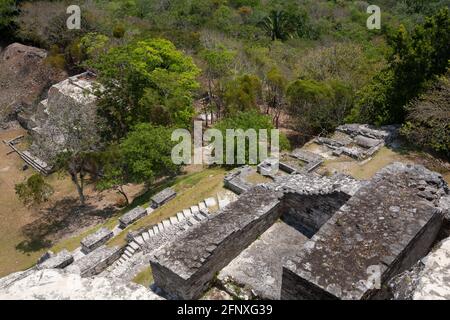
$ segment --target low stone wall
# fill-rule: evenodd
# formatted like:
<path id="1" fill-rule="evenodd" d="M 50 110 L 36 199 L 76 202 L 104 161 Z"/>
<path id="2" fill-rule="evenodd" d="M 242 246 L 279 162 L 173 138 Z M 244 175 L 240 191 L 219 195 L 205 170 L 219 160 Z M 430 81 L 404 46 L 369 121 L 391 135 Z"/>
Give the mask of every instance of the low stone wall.
<path id="1" fill-rule="evenodd" d="M 147 215 L 147 210 L 141 207 L 138 207 L 134 209 L 125 214 L 120 218 L 119 219 L 119 226 L 120 228 L 124 229 L 131 224 L 135 222 L 141 218 Z"/>
<path id="2" fill-rule="evenodd" d="M 155 209 L 162 206 L 163 205 L 176 197 L 176 192 L 171 188 L 166 188 L 151 198 L 151 206 L 154 210 Z"/>
<path id="3" fill-rule="evenodd" d="M 245 166 L 234 170 L 230 173 L 224 178 L 224 187 L 230 190 L 239 195 L 249 190 L 252 186 L 252 185 L 244 180 L 245 176 L 252 173 L 253 169 L 249 166 Z"/>
<path id="4" fill-rule="evenodd" d="M 328 195 L 301 195 L 293 193 L 287 194 L 283 200 L 286 209 L 281 217 L 283 221 L 296 229 L 307 237 L 310 238 L 338 211 L 341 206 L 347 202 L 350 197 L 349 195 L 343 192 L 336 192 Z"/>
<path id="5" fill-rule="evenodd" d="M 115 247 L 110 248 L 105 246 L 102 246 L 85 256 L 81 258 L 72 264 L 70 268 L 74 267 L 79 269 L 80 275 L 83 277 L 90 277 L 99 274 L 112 264 L 119 259 L 123 252 L 125 248 Z"/>
<path id="6" fill-rule="evenodd" d="M 98 248 L 104 244 L 110 239 L 113 237 L 113 232 L 106 228 L 101 228 L 96 232 L 84 238 L 81 242 L 81 249 L 83 253 L 87 254 Z"/>
<path id="7" fill-rule="evenodd" d="M 245 193 L 235 202 L 231 204 L 213 218 L 203 224 L 201 228 L 196 228 L 188 232 L 174 242 L 168 244 L 159 251 L 151 261 L 155 285 L 167 293 L 170 297 L 182 299 L 194 299 L 199 298 L 210 284 L 217 272 L 227 265 L 279 219 L 286 210 L 286 206 L 282 200 L 285 193 L 293 193 L 307 197 L 309 195 L 330 195 L 340 191 L 344 186 L 353 185 L 353 180 L 340 176 L 328 178 L 310 174 L 299 174 L 277 177 L 276 182 L 263 186 L 258 186 Z"/>
<path id="8" fill-rule="evenodd" d="M 39 269 L 47 269 L 64 268 L 73 263 L 74 259 L 72 255 L 66 250 L 64 250 L 54 255 L 47 259 L 43 262 L 37 265 L 38 270 Z"/>

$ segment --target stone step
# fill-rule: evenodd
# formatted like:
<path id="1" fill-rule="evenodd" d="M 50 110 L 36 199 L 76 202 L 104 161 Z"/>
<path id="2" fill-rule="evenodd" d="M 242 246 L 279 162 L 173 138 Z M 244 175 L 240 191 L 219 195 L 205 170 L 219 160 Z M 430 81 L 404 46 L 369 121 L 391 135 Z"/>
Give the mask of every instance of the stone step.
<path id="1" fill-rule="evenodd" d="M 150 237 L 156 236 L 155 235 L 154 231 L 155 230 L 152 229 L 148 230 L 148 233 Z"/>
<path id="2" fill-rule="evenodd" d="M 206 205 L 204 201 L 201 201 L 198 205 L 198 206 L 200 210 L 201 211 L 207 209 Z"/>
<path id="3" fill-rule="evenodd" d="M 199 223 L 200 222 L 196 219 L 192 217 L 188 219 L 188 224 L 191 224 L 189 225 L 193 226 Z"/>
<path id="4" fill-rule="evenodd" d="M 204 200 L 206 207 L 209 208 L 213 207 L 217 205 L 217 202 L 215 198 L 209 198 Z"/>
<path id="5" fill-rule="evenodd" d="M 172 225 L 170 221 L 171 220 L 164 220 L 162 223 L 164 227 L 164 229 L 167 229 L 172 227 Z"/>
<path id="6" fill-rule="evenodd" d="M 135 242 L 134 241 L 130 243 L 129 246 L 130 246 L 135 250 L 139 250 L 140 246 L 139 248 L 139 245 Z"/>
<path id="7" fill-rule="evenodd" d="M 142 236 L 140 235 L 134 238 L 134 239 L 137 243 L 138 245 L 142 246 L 144 244 L 144 240 Z"/>
<path id="8" fill-rule="evenodd" d="M 158 226 L 154 225 L 156 226 L 153 226 L 154 235 L 158 235 L 160 233 L 159 230 Z"/>
<path id="9" fill-rule="evenodd" d="M 150 238 L 149 234 L 147 233 L 149 232 L 143 232 L 142 235 L 144 242 L 147 242 Z"/>
<path id="10" fill-rule="evenodd" d="M 203 216 L 208 219 L 210 218 L 209 210 L 207 209 L 203 210 L 200 211 L 200 215 L 204 215 Z"/>
<path id="11" fill-rule="evenodd" d="M 191 217 L 192 217 L 192 213 L 190 209 L 185 209 L 184 211 L 183 209 L 183 214 L 185 217 L 187 219 Z"/>
<path id="12" fill-rule="evenodd" d="M 203 214 L 199 213 L 193 216 L 195 217 L 195 218 L 200 221 L 206 220 L 206 218 Z"/>
<path id="13" fill-rule="evenodd" d="M 161 234 L 164 230 L 164 227 L 162 223 L 160 223 L 162 222 L 158 223 L 158 225 L 157 225 L 160 232 Z"/>
<path id="14" fill-rule="evenodd" d="M 170 216 L 170 221 L 172 225 L 176 225 L 178 222 L 178 221 L 177 217 L 173 216 L 171 218 Z"/>
<path id="15" fill-rule="evenodd" d="M 181 222 L 185 220 L 186 218 L 182 212 L 178 212 L 177 215 L 178 221 Z"/>
<path id="16" fill-rule="evenodd" d="M 127 248 L 127 251 L 126 249 L 124 253 L 127 257 L 131 258 L 133 256 L 133 252 L 132 254 Z"/>
<path id="17" fill-rule="evenodd" d="M 200 210 L 198 206 L 192 206 L 190 209 L 193 215 L 195 215 L 195 214 L 199 213 Z"/>

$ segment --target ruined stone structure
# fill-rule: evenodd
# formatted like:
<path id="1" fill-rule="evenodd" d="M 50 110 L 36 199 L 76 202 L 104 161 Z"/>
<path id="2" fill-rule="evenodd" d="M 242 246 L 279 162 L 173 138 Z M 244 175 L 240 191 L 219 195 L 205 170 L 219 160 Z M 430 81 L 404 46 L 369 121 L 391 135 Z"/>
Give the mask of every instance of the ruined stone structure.
<path id="1" fill-rule="evenodd" d="M 284 267 L 281 299 L 367 299 L 383 297 L 381 287 L 395 275 L 409 268 L 428 252 L 437 236 L 443 222 L 443 212 L 438 206 L 439 199 L 446 194 L 448 190 L 442 177 L 429 171 L 422 167 L 411 167 L 401 164 L 395 164 L 384 169 L 375 176 L 370 183 L 362 187 L 320 230 L 312 239 L 305 244 L 304 249 L 291 259 Z M 379 272 L 379 284 L 370 282 L 371 272 Z M 429 191 L 429 197 L 421 193 L 425 190 Z"/>
<path id="2" fill-rule="evenodd" d="M 106 228 L 101 228 L 96 232 L 84 238 L 81 242 L 81 249 L 83 253 L 87 254 L 98 248 L 104 244 L 110 239 L 113 237 L 113 232 Z"/>
<path id="3" fill-rule="evenodd" d="M 125 214 L 120 218 L 119 219 L 119 227 L 123 229 L 124 229 L 131 224 L 143 217 L 147 215 L 147 210 L 139 206 L 134 209 L 130 211 Z"/>
<path id="4" fill-rule="evenodd" d="M 245 177 L 251 174 L 256 170 L 249 166 L 245 166 L 234 170 L 230 173 L 224 178 L 224 186 L 239 195 L 252 188 L 252 184 L 246 181 L 245 182 Z"/>
<path id="5" fill-rule="evenodd" d="M 66 116 L 60 112 L 65 112 L 64 106 L 71 106 L 71 112 L 77 112 L 76 106 L 81 106 L 88 109 L 96 110 L 96 97 L 94 93 L 95 75 L 89 72 L 87 72 L 69 78 L 52 86 L 49 90 L 47 98 L 39 103 L 36 114 L 30 119 L 30 133 L 36 137 L 40 135 L 45 131 L 58 131 L 53 129 L 49 117 Z M 55 149 L 59 145 L 63 143 L 64 137 L 60 135 L 54 137 L 55 145 Z"/>
<path id="6" fill-rule="evenodd" d="M 234 286 L 249 286 L 259 297 L 273 299 L 367 299 L 384 297 L 386 293 L 381 289 L 391 278 L 412 266 L 429 251 L 442 225 L 444 214 L 439 201 L 449 193 L 448 188 L 440 175 L 433 173 L 420 166 L 409 166 L 397 163 L 382 170 L 369 182 L 360 182 L 345 176 L 322 177 L 314 174 L 302 174 L 277 177 L 274 183 L 254 188 L 242 194 L 240 198 L 200 227 L 192 229 L 178 239 L 157 251 L 151 261 L 155 285 L 171 298 L 193 299 L 200 298 L 218 273 L 218 280 L 229 294 Z M 256 239 L 260 236 L 277 248 L 277 238 L 269 235 L 273 228 L 284 231 L 299 241 L 288 246 L 282 257 L 273 251 L 260 251 L 266 244 Z M 380 276 L 374 283 L 372 278 L 377 271 Z M 263 260 L 257 255 L 268 255 Z M 278 258 L 280 263 L 271 263 Z"/>
<path id="7" fill-rule="evenodd" d="M 323 137 L 319 137 L 314 141 L 317 143 L 325 146 L 332 150 L 332 154 L 335 156 L 345 155 L 358 160 L 363 160 L 372 156 L 385 145 L 393 141 L 397 134 L 397 127 L 393 126 L 385 126 L 379 129 L 376 129 L 367 125 L 351 124 L 347 124 L 338 127 L 334 135 L 330 138 Z"/>
<path id="8" fill-rule="evenodd" d="M 284 193 L 294 193 L 307 199 L 321 194 L 336 198 L 337 203 L 346 197 L 343 191 L 344 185 L 353 180 L 341 177 L 327 178 L 316 175 L 299 175 L 281 177 L 272 185 L 254 187 L 212 219 L 208 221 L 200 228 L 193 229 L 182 237 L 176 243 L 172 243 L 157 253 L 151 263 L 156 285 L 173 297 L 187 299 L 199 298 L 208 286 L 216 273 L 223 268 L 276 222 L 286 210 L 286 203 L 282 201 Z M 326 207 L 332 210 L 339 205 Z"/>
<path id="9" fill-rule="evenodd" d="M 166 188 L 151 198 L 151 207 L 154 209 L 158 208 L 162 206 L 171 200 L 176 197 L 176 192 L 171 188 Z"/>

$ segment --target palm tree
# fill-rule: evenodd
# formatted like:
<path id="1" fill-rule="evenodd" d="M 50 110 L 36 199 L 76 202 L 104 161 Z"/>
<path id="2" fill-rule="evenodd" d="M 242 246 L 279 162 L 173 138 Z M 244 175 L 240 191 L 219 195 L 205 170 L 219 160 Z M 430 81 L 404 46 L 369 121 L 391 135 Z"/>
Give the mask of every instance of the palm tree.
<path id="1" fill-rule="evenodd" d="M 262 20 L 259 24 L 265 31 L 271 37 L 272 41 L 277 40 L 285 40 L 291 36 L 290 30 L 290 22 L 291 20 L 289 16 L 285 11 L 279 10 L 272 10 L 269 15 Z"/>

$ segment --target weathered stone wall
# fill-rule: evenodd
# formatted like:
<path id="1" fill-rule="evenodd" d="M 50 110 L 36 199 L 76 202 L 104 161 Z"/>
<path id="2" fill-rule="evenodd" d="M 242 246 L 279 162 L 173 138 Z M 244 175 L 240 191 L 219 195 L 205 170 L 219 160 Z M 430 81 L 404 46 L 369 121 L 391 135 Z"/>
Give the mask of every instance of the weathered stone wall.
<path id="1" fill-rule="evenodd" d="M 281 177 L 275 183 L 256 187 L 245 193 L 235 202 L 230 205 L 215 217 L 207 222 L 200 228 L 193 229 L 174 243 L 170 243 L 159 251 L 151 261 L 152 270 L 156 286 L 175 298 L 192 299 L 200 297 L 213 279 L 216 273 L 228 264 L 280 218 L 286 210 L 286 205 L 282 200 L 284 193 L 295 193 L 301 196 L 316 195 L 327 196 L 338 192 L 349 185 L 356 185 L 353 180 L 343 176 L 336 176 L 331 178 L 308 174 L 300 174 Z M 317 202 L 322 198 L 318 197 Z"/>
<path id="2" fill-rule="evenodd" d="M 201 228 L 197 228 L 166 248 L 157 253 L 155 258 L 151 262 L 155 285 L 162 289 L 175 298 L 184 299 L 195 299 L 200 297 L 207 288 L 216 273 L 224 267 L 254 241 L 276 221 L 282 215 L 277 194 L 262 187 L 257 187 L 236 202 L 231 204 L 214 218 L 205 223 Z"/>
<path id="3" fill-rule="evenodd" d="M 103 246 L 76 261 L 72 265 L 68 267 L 70 270 L 77 269 L 82 277 L 90 277 L 99 274 L 103 271 L 114 262 L 119 259 L 123 252 L 124 248 L 115 247 L 111 248 Z"/>
<path id="4" fill-rule="evenodd" d="M 302 195 L 291 193 L 286 195 L 283 201 L 285 208 L 282 218 L 283 221 L 292 226 L 310 239 L 339 209 L 351 197 L 343 192 L 336 192 L 328 195 Z"/>
<path id="5" fill-rule="evenodd" d="M 302 252 L 285 264 L 281 299 L 299 299 L 308 298 L 309 287 L 316 288 L 311 292 L 312 296 L 331 295 L 339 299 L 371 299 L 383 297 L 383 291 L 369 280 L 373 279 L 370 272 L 375 267 L 379 268 L 381 289 L 389 279 L 413 265 L 426 254 L 435 240 L 443 220 L 443 211 L 438 207 L 440 198 L 448 193 L 448 189 L 441 176 L 428 170 L 421 166 L 410 166 L 397 163 L 383 169 L 366 185 L 361 188 L 319 231 L 304 247 Z M 305 290 L 305 283 L 309 284 Z"/>

